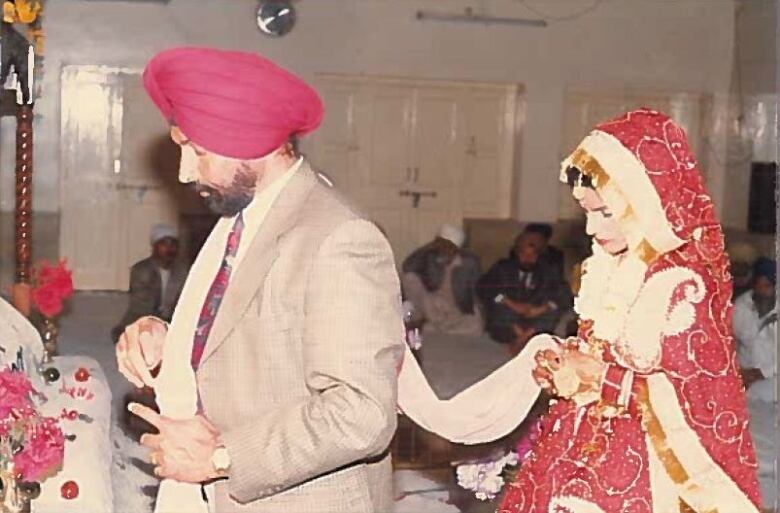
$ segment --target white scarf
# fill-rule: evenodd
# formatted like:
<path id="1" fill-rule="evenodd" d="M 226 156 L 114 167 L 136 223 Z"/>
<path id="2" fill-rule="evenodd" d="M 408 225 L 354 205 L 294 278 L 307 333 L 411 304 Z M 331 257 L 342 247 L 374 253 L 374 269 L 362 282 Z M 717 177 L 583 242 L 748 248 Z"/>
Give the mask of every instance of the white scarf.
<path id="1" fill-rule="evenodd" d="M 181 300 L 176 308 L 166 338 L 163 354 L 163 365 L 156 379 L 155 388 L 158 405 L 162 414 L 168 417 L 179 419 L 189 418 L 197 413 L 197 387 L 194 372 L 190 364 L 195 329 L 201 308 L 215 275 L 215 271 L 220 264 L 232 221 L 228 218 L 222 218 L 218 222 L 195 260 L 181 293 Z M 161 481 L 155 507 L 155 513 L 208 513 L 208 508 L 201 495 L 200 485 L 180 482 L 169 479 Z"/>

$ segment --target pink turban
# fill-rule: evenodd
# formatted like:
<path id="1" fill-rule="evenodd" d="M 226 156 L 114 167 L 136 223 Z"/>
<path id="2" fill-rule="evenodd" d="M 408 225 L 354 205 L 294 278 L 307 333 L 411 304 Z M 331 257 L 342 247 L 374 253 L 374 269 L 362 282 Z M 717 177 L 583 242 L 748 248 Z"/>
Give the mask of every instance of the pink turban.
<path id="1" fill-rule="evenodd" d="M 166 50 L 153 57 L 144 71 L 144 85 L 149 95 L 166 119 L 177 126 L 191 141 L 209 151 L 223 156 L 246 160 L 264 157 L 281 146 L 292 136 L 301 136 L 313 131 L 319 126 L 324 114 L 322 101 L 314 89 L 296 76 L 257 54 L 204 48 L 184 47 Z"/>

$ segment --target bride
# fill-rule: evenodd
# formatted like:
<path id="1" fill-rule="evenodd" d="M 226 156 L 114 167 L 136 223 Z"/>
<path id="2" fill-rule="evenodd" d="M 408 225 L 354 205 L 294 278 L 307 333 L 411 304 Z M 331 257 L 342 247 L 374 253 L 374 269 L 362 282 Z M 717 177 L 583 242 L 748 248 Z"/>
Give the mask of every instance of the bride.
<path id="1" fill-rule="evenodd" d="M 512 431 L 525 417 L 543 387 L 556 396 L 542 422 L 538 443 L 522 463 L 515 481 L 508 486 L 499 508 L 500 513 L 604 513 L 757 512 L 760 503 L 756 473 L 756 457 L 749 432 L 744 390 L 737 368 L 731 324 L 731 280 L 720 226 L 683 130 L 662 113 L 641 109 L 599 125 L 563 164 L 561 176 L 587 215 L 587 233 L 593 237 L 593 255 L 585 262 L 585 273 L 575 307 L 580 319 L 578 336 L 563 341 L 545 334 L 532 339 L 520 355 L 480 382 L 448 401 L 438 401 L 409 352 L 399 377 L 399 404 L 404 413 L 423 427 L 455 442 L 474 444 L 494 440 Z"/>

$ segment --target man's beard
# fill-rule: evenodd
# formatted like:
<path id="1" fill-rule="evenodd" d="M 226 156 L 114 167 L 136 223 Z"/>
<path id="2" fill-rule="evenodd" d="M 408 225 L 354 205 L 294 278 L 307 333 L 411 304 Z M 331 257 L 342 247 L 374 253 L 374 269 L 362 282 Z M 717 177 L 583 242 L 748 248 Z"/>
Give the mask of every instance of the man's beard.
<path id="1" fill-rule="evenodd" d="M 194 184 L 195 192 L 200 196 L 203 191 L 209 193 L 204 199 L 207 207 L 213 212 L 224 217 L 231 217 L 236 215 L 250 204 L 254 198 L 255 190 L 256 177 L 244 169 L 240 169 L 236 174 L 230 186 L 223 191 L 218 190 L 212 187 L 200 184 Z"/>
<path id="2" fill-rule="evenodd" d="M 536 263 L 520 262 L 519 260 L 518 265 L 521 271 L 528 272 L 535 270 L 536 266 Z"/>
<path id="3" fill-rule="evenodd" d="M 253 191 L 248 191 L 244 189 L 237 189 L 233 187 L 229 190 L 222 192 L 212 187 L 196 184 L 194 188 L 199 197 L 203 191 L 209 193 L 204 199 L 206 206 L 213 212 L 224 217 L 231 217 L 236 215 L 250 204 L 254 197 Z"/>

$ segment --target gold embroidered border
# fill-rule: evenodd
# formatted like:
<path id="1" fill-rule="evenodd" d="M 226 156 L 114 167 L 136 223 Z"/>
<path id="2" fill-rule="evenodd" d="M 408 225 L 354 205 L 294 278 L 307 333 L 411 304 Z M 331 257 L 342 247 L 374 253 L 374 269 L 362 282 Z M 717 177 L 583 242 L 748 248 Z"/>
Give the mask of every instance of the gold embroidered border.
<path id="1" fill-rule="evenodd" d="M 578 148 L 572 154 L 570 158 L 572 165 L 580 170 L 581 173 L 590 177 L 596 190 L 603 188 L 610 181 L 610 177 L 607 172 L 601 165 L 596 158 L 591 155 L 583 148 Z M 659 255 L 659 253 L 644 237 L 639 244 L 636 250 L 641 260 L 650 265 Z M 629 203 L 621 218 L 627 218 L 634 215 L 633 206 Z"/>
<path id="2" fill-rule="evenodd" d="M 642 424 L 651 441 L 653 447 L 647 450 L 654 450 L 670 478 L 676 486 L 690 493 L 685 496 L 702 497 L 704 491 L 690 477 L 672 448 L 668 446 L 667 437 L 659 420 L 654 411 L 649 398 L 649 390 L 646 382 L 641 382 L 638 387 L 638 399 L 642 414 Z M 699 506 L 703 509 L 696 509 L 680 497 L 680 513 L 719 513 L 718 508 Z"/>
<path id="3" fill-rule="evenodd" d="M 604 186 L 610 179 L 609 175 L 595 158 L 582 148 L 578 148 L 571 156 L 571 162 L 573 166 L 580 170 L 580 172 L 588 176 L 592 179 L 594 187 L 599 188 Z"/>

